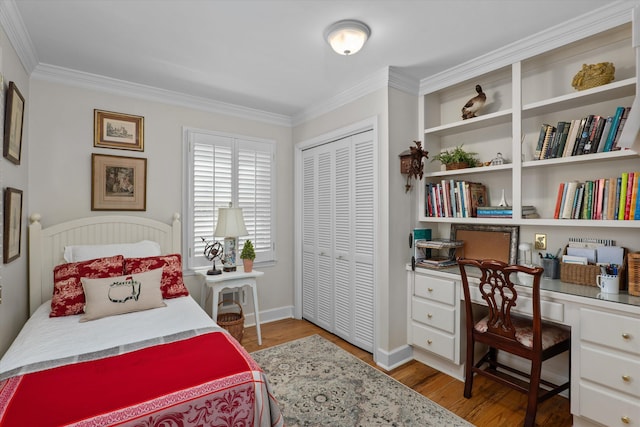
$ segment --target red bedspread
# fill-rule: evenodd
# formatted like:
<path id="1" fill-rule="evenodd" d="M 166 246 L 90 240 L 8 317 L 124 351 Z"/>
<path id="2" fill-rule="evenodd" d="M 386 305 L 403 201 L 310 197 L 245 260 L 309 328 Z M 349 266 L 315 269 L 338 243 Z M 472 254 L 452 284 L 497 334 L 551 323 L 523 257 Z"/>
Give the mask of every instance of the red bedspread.
<path id="1" fill-rule="evenodd" d="M 0 426 L 64 426 L 68 425 L 91 426 L 121 425 L 132 426 L 263 426 L 283 425 L 282 418 L 261 370 L 245 350 L 223 332 L 210 332 L 205 334 L 169 343 L 156 345 L 128 353 L 72 364 L 12 377 L 0 382 Z"/>

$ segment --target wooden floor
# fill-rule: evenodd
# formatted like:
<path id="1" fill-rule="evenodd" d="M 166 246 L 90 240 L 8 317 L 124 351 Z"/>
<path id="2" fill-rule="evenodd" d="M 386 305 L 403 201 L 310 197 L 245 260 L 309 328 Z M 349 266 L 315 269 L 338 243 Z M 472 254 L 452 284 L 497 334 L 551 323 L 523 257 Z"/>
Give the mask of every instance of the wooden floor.
<path id="1" fill-rule="evenodd" d="M 481 377 L 474 379 L 473 397 L 469 399 L 463 398 L 463 383 L 449 376 L 418 362 L 414 361 L 390 371 L 384 371 L 392 377 L 475 425 L 479 427 L 516 427 L 522 425 L 526 406 L 526 395 Z M 250 352 L 276 345 L 314 334 L 320 335 L 373 366 L 377 367 L 373 361 L 372 355 L 350 344 L 330 333 L 304 320 L 287 319 L 262 325 L 262 346 L 258 346 L 255 327 L 246 327 L 242 345 Z M 536 420 L 536 426 L 553 427 L 569 427 L 572 423 L 568 398 L 556 396 L 540 404 Z"/>

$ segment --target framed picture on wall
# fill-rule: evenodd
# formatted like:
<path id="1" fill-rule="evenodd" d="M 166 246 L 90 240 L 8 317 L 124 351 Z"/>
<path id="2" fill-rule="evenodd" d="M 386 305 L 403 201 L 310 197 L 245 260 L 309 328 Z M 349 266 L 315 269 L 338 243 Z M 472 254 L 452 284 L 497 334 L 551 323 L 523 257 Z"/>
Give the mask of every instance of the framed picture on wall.
<path id="1" fill-rule="evenodd" d="M 144 117 L 106 111 L 94 109 L 94 146 L 97 147 L 139 151 L 144 151 Z"/>
<path id="2" fill-rule="evenodd" d="M 22 140 L 23 122 L 25 103 L 24 98 L 18 89 L 14 82 L 10 82 L 7 91 L 5 111 L 4 136 L 3 156 L 12 162 L 18 165 L 20 164 Z"/>
<path id="3" fill-rule="evenodd" d="M 23 191 L 13 188 L 7 187 L 4 192 L 4 218 L 3 241 L 3 259 L 4 263 L 8 263 L 16 259 L 20 256 L 21 244 L 22 207 Z"/>
<path id="4" fill-rule="evenodd" d="M 97 154 L 93 153 L 92 158 L 92 181 L 91 210 L 107 210 L 140 211 L 146 210 L 146 181 L 147 159 Z"/>

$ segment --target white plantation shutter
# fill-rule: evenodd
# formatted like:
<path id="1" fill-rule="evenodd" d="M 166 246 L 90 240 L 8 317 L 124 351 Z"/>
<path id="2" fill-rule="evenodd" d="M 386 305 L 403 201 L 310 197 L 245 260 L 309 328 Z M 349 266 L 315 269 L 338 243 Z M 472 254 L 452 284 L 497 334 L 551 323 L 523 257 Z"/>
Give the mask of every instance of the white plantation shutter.
<path id="1" fill-rule="evenodd" d="M 196 130 L 188 130 L 186 138 L 188 142 L 188 163 L 186 169 L 188 173 L 189 196 L 186 209 L 188 213 L 187 224 L 188 268 L 208 267 L 210 263 L 204 256 L 205 242 L 201 239 L 212 240 L 219 207 L 228 207 L 231 201 L 234 207 L 242 207 L 248 235 L 239 238 L 238 248 L 240 249 L 246 239 L 252 239 L 256 253 L 256 262 L 273 261 L 275 257 L 274 245 L 274 185 L 275 143 L 267 141 L 259 141 Z"/>

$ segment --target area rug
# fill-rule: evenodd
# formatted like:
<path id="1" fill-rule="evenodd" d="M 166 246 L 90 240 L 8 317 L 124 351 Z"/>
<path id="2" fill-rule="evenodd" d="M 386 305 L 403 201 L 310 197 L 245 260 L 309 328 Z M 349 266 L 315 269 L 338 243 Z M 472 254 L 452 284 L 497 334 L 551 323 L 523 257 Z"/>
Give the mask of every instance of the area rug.
<path id="1" fill-rule="evenodd" d="M 437 426 L 473 426 L 464 420 L 389 376 L 371 366 L 318 335 L 308 337 L 252 353 L 255 360 L 259 363 L 266 373 L 282 412 L 286 426 L 343 426 L 347 427 L 362 426 L 418 426 L 422 427 Z"/>

